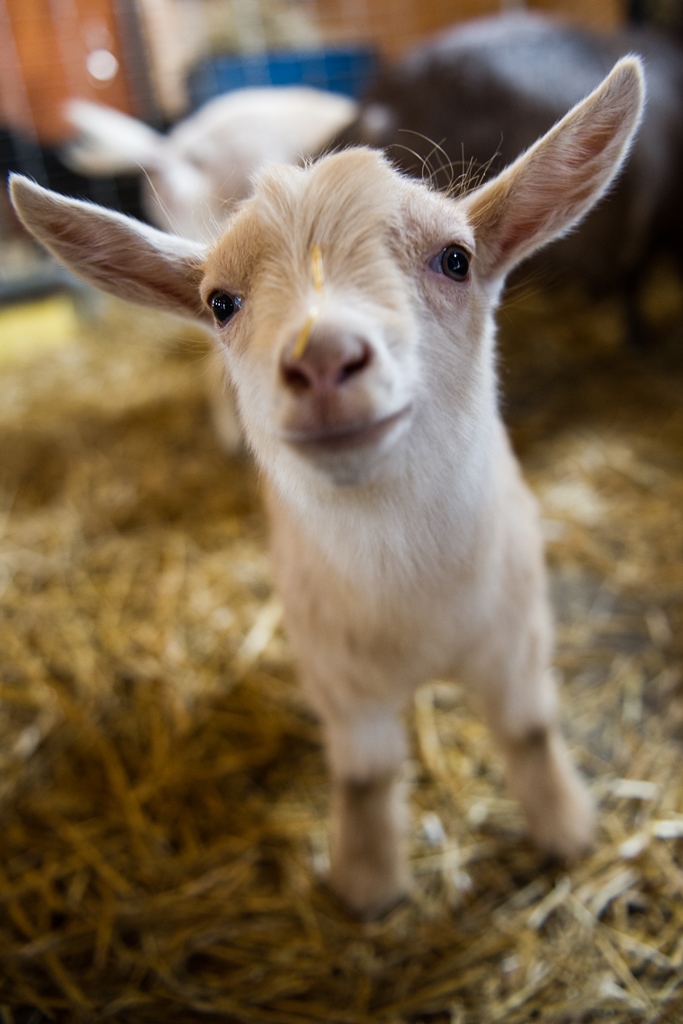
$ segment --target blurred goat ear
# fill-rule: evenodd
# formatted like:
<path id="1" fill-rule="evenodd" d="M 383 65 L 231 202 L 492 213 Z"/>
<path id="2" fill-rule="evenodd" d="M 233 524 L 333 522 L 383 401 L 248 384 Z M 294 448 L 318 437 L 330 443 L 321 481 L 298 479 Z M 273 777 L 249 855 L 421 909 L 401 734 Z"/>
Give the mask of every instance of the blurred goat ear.
<path id="1" fill-rule="evenodd" d="M 161 232 L 120 214 L 86 202 L 66 198 L 43 188 L 19 175 L 11 175 L 10 192 L 13 204 L 23 224 L 63 264 L 80 278 L 114 295 L 185 317 L 212 322 L 211 316 L 200 300 L 199 285 L 203 275 L 205 248 L 200 244 Z"/>
<path id="2" fill-rule="evenodd" d="M 588 97 L 578 104 L 545 135 L 498 176 L 462 201 L 477 240 L 477 258 L 484 276 L 495 278 L 504 275 L 517 263 L 541 246 L 569 230 L 605 192 L 621 167 L 641 118 L 645 91 L 641 63 L 637 57 L 627 57 L 618 62 L 608 77 Z"/>

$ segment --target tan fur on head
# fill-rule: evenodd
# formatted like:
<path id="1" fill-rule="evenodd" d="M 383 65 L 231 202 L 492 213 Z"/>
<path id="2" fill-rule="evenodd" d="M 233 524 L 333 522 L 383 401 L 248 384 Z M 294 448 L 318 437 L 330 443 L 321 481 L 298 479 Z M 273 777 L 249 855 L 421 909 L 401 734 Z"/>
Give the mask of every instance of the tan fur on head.
<path id="1" fill-rule="evenodd" d="M 623 160 L 642 108 L 642 76 L 636 60 L 626 60 L 581 104 L 497 179 L 462 200 L 451 200 L 397 174 L 380 155 L 361 148 L 325 158 L 307 169 L 271 168 L 259 176 L 254 195 L 230 220 L 221 239 L 207 253 L 90 206 L 63 199 L 25 182 L 14 184 L 13 197 L 27 226 L 70 266 L 101 286 L 159 307 L 169 303 L 186 314 L 214 308 L 217 338 L 237 394 L 247 436 L 264 472 L 271 516 L 272 552 L 290 638 L 304 685 L 323 721 L 335 795 L 331 885 L 360 916 L 382 912 L 405 887 L 399 780 L 405 749 L 401 712 L 422 680 L 456 674 L 478 691 L 487 719 L 505 754 L 509 784 L 523 806 L 533 837 L 544 852 L 573 860 L 592 842 L 593 808 L 558 729 L 556 696 L 549 665 L 553 637 L 536 504 L 522 479 L 499 415 L 494 353 L 494 314 L 505 272 L 517 261 L 568 228 L 603 194 Z M 319 245 L 326 270 L 322 295 L 311 274 L 311 249 Z M 314 296 L 320 305 L 304 347 L 296 345 Z"/>
<path id="2" fill-rule="evenodd" d="M 259 234 L 258 247 L 271 238 L 277 241 L 279 249 L 263 251 L 263 258 L 273 262 L 273 267 L 291 269 L 291 261 L 310 278 L 310 248 L 315 241 L 324 248 L 328 273 L 348 275 L 376 255 L 383 238 L 397 222 L 394 202 L 396 176 L 385 159 L 373 150 L 356 149 L 325 158 L 305 169 L 278 167 L 267 168 L 255 180 L 255 200 L 244 206 L 214 250 L 217 259 L 222 252 L 233 262 L 230 239 L 243 230 Z"/>

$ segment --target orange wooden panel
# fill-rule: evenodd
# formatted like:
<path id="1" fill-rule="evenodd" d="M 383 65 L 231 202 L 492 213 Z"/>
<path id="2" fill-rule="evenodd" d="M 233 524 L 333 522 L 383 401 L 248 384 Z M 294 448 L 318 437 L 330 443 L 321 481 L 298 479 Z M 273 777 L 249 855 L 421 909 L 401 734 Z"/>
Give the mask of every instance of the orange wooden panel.
<path id="1" fill-rule="evenodd" d="M 315 10 L 324 38 L 329 41 L 371 41 L 388 57 L 396 56 L 423 37 L 457 21 L 496 14 L 517 6 L 504 0 L 315 0 Z M 542 10 L 585 25 L 600 28 L 614 27 L 624 21 L 625 0 L 530 0 L 526 7 Z"/>
<path id="2" fill-rule="evenodd" d="M 530 0 L 529 6 L 547 13 L 557 15 L 581 25 L 598 29 L 607 29 L 617 27 L 625 21 L 626 5 L 625 0 L 564 0 Z"/>
<path id="3" fill-rule="evenodd" d="M 421 38 L 449 24 L 469 18 L 495 13 L 500 10 L 500 0 L 314 0 L 318 23 L 327 42 L 342 42 L 357 41 L 374 43 L 382 53 L 390 57 L 397 56 Z"/>
<path id="4" fill-rule="evenodd" d="M 132 113 L 131 98 L 125 74 L 112 0 L 0 0 L 0 102 L 5 123 L 22 130 L 46 143 L 59 143 L 69 135 L 61 113 L 64 100 L 75 96 L 91 99 Z M 108 53 L 118 62 L 118 68 L 110 78 L 105 77 L 116 67 Z"/>

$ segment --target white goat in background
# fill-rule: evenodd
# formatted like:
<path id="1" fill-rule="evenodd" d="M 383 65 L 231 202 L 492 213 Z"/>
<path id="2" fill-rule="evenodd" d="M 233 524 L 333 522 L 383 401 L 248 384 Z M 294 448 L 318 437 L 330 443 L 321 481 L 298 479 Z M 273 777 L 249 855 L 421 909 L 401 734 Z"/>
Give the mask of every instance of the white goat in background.
<path id="1" fill-rule="evenodd" d="M 301 163 L 316 152 L 355 118 L 359 106 L 350 98 L 306 87 L 239 89 L 214 99 L 180 122 L 166 136 L 117 110 L 82 100 L 72 100 L 65 107 L 66 118 L 80 134 L 62 153 L 69 166 L 82 174 L 94 177 L 122 173 L 144 175 L 142 201 L 147 218 L 159 228 L 190 238 L 211 241 L 219 234 L 234 204 L 249 194 L 254 174 L 268 163 Z"/>
<path id="2" fill-rule="evenodd" d="M 549 668 L 552 632 L 536 504 L 520 475 L 499 413 L 494 348 L 494 316 L 507 272 L 526 256 L 576 223 L 607 189 L 624 159 L 642 112 L 643 86 L 639 60 L 626 57 L 594 92 L 498 177 L 463 198 L 451 199 L 403 177 L 375 152 L 357 149 L 326 157 L 308 168 L 275 167 L 261 173 L 253 195 L 230 219 L 221 238 L 211 247 L 169 236 L 92 205 L 66 199 L 16 177 L 11 192 L 23 222 L 56 256 L 88 281 L 124 297 L 213 323 L 236 392 L 246 435 L 263 472 L 271 518 L 274 565 L 285 608 L 286 626 L 306 690 L 322 719 L 333 782 L 331 886 L 360 916 L 380 913 L 404 893 L 407 884 L 399 780 L 405 749 L 401 712 L 424 679 L 456 674 L 479 694 L 486 718 L 505 755 L 509 785 L 524 809 L 533 838 L 544 852 L 572 860 L 592 843 L 595 813 L 559 730 L 556 693 Z"/>

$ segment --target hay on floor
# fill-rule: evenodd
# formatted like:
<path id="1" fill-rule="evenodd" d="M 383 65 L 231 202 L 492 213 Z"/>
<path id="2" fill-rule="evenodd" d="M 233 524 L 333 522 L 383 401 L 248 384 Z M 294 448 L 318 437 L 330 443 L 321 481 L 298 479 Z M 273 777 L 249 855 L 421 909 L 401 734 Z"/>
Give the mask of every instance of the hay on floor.
<path id="1" fill-rule="evenodd" d="M 187 1022 L 450 1024 L 677 1021 L 683 1019 L 683 348 L 680 298 L 662 286 L 655 351 L 638 355 L 623 348 L 618 308 L 571 303 L 554 315 L 530 298 L 502 313 L 505 408 L 528 476 L 543 505 L 558 626 L 557 674 L 561 677 L 566 730 L 600 805 L 600 836 L 594 854 L 570 872 L 543 864 L 529 843 L 520 813 L 504 789 L 500 758 L 457 681 L 434 680 L 418 693 L 412 720 L 413 752 L 405 771 L 411 806 L 414 898 L 380 922 L 364 925 L 351 921 L 317 881 L 325 871 L 328 788 L 317 726 L 297 688 L 268 568 L 265 531 L 253 468 L 222 455 L 211 432 L 204 395 L 205 363 L 197 339 L 151 315 L 111 305 L 70 344 L 37 353 L 32 362 L 5 360 L 0 372 L 0 1020 L 4 1023 L 54 1021 Z"/>

